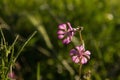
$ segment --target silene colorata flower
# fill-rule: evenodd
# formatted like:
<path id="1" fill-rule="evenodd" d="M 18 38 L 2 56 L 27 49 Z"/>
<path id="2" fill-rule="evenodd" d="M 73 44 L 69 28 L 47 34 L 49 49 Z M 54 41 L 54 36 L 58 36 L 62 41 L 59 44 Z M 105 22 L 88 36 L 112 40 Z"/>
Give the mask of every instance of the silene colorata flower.
<path id="1" fill-rule="evenodd" d="M 64 44 L 69 44 L 70 43 L 75 32 L 75 29 L 70 26 L 72 25 L 68 22 L 65 24 L 60 24 L 58 27 L 58 32 L 57 30 L 58 38 L 64 41 L 62 41 L 63 43 Z"/>
<path id="2" fill-rule="evenodd" d="M 87 63 L 87 62 L 90 58 L 90 53 L 91 55 L 90 51 L 86 50 L 85 49 L 83 45 L 79 45 L 81 46 L 76 46 L 74 50 L 73 48 L 70 52 L 70 56 L 72 57 L 72 61 L 79 64 L 83 64 Z"/>

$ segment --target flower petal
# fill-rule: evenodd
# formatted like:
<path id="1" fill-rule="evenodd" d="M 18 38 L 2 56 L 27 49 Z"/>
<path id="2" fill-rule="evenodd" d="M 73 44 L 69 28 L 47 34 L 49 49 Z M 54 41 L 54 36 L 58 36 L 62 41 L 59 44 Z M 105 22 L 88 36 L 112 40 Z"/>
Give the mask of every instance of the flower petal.
<path id="1" fill-rule="evenodd" d="M 68 37 L 63 40 L 63 44 L 68 44 L 72 41 L 68 38 L 70 37 Z"/>
<path id="2" fill-rule="evenodd" d="M 73 62 L 78 63 L 80 62 L 78 61 L 80 61 L 78 56 L 73 56 L 72 59 Z"/>
<path id="3" fill-rule="evenodd" d="M 84 52 L 84 54 L 89 55 L 91 54 L 90 51 L 88 51 L 88 50 Z"/>
<path id="4" fill-rule="evenodd" d="M 85 50 L 84 46 L 82 45 L 78 46 L 76 46 L 76 49 L 80 51 L 81 52 Z"/>
<path id="5" fill-rule="evenodd" d="M 64 35 L 58 35 L 59 40 L 60 39 L 63 39 L 64 37 Z"/>
<path id="6" fill-rule="evenodd" d="M 83 64 L 87 63 L 87 58 L 86 57 L 82 57 L 81 60 L 81 64 Z"/>
<path id="7" fill-rule="evenodd" d="M 63 34 L 66 33 L 62 30 L 58 30 L 57 34 Z"/>
<path id="8" fill-rule="evenodd" d="M 57 27 L 60 29 L 66 30 L 66 24 L 61 24 Z"/>
<path id="9" fill-rule="evenodd" d="M 89 52 L 88 50 L 84 52 L 83 55 L 85 57 L 88 59 L 90 59 L 90 53 L 91 55 L 90 50 Z"/>
<path id="10" fill-rule="evenodd" d="M 76 55 L 78 52 L 74 49 L 73 48 L 70 52 L 70 56 Z"/>
<path id="11" fill-rule="evenodd" d="M 67 21 L 68 29 L 73 30 L 73 29 L 70 23 L 68 22 Z"/>
<path id="12" fill-rule="evenodd" d="M 74 32 L 70 31 L 68 31 L 67 34 L 67 36 L 71 38 L 71 40 L 74 34 Z"/>

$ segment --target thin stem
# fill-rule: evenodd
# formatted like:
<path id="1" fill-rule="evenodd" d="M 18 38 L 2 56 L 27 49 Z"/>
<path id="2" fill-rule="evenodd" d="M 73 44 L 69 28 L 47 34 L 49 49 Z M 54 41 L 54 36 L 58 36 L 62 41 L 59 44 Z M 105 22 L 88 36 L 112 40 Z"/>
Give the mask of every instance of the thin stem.
<path id="1" fill-rule="evenodd" d="M 3 39 L 3 43 L 5 47 L 6 52 L 7 51 L 7 47 L 5 37 L 1 28 L 0 27 L 0 31 Z"/>
<path id="2" fill-rule="evenodd" d="M 5 76 L 7 76 L 8 72 L 10 71 L 11 72 L 11 65 L 13 65 L 14 46 L 17 40 L 20 37 L 17 35 L 14 41 L 10 47 L 8 51 L 11 51 L 11 57 L 10 57 L 10 61 L 8 62 L 8 70 L 6 70 Z M 10 70 L 9 70 L 9 67 L 10 67 Z M 12 50 L 12 51 L 11 51 Z"/>
<path id="3" fill-rule="evenodd" d="M 12 64 L 10 67 L 10 73 L 12 73 Z"/>
<path id="4" fill-rule="evenodd" d="M 37 80 L 40 80 L 40 63 L 38 63 L 37 66 Z"/>
<path id="5" fill-rule="evenodd" d="M 9 71 L 11 72 L 11 66 L 15 65 L 13 63 L 13 58 L 14 50 L 14 46 L 12 49 L 10 60 L 8 63 L 8 69 L 5 74 L 6 77 Z M 9 68 L 10 68 L 10 69 L 9 70 Z"/>
<path id="6" fill-rule="evenodd" d="M 81 74 L 82 64 L 80 62 L 79 73 L 79 80 L 81 80 Z"/>
<path id="7" fill-rule="evenodd" d="M 14 41 L 11 46 L 10 45 L 9 51 L 13 48 L 16 42 L 19 37 L 19 35 L 17 35 Z"/>
<path id="8" fill-rule="evenodd" d="M 80 37 L 80 41 L 84 47 L 84 41 L 82 37 L 81 30 L 79 32 Z M 80 62 L 79 73 L 79 80 L 81 80 L 81 74 L 82 64 Z M 82 27 L 82 29 L 83 29 L 83 28 Z"/>
<path id="9" fill-rule="evenodd" d="M 80 39 L 81 42 L 84 47 L 84 41 L 82 37 L 81 31 L 79 31 Z"/>
<path id="10" fill-rule="evenodd" d="M 14 60 L 14 62 L 15 62 L 22 51 L 27 44 L 37 32 L 36 30 L 28 39 L 23 45 L 19 51 L 18 52 Z"/>

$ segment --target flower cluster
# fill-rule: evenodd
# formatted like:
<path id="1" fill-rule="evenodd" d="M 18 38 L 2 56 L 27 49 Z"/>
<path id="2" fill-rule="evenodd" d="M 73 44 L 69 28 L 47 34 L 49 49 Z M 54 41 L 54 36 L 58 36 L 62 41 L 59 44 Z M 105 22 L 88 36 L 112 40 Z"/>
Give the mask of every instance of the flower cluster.
<path id="1" fill-rule="evenodd" d="M 58 33 L 57 31 L 58 36 L 58 39 L 62 40 L 63 45 L 64 44 L 69 44 L 72 40 L 73 35 L 74 37 L 75 32 L 80 31 L 81 33 L 82 27 L 76 28 L 72 28 L 71 24 L 68 22 L 66 24 L 64 23 L 65 24 L 60 24 L 58 27 Z M 73 49 L 70 50 L 70 56 L 72 57 L 72 61 L 75 63 L 82 64 L 88 63 L 87 62 L 90 58 L 90 53 L 91 55 L 90 51 L 86 50 L 85 49 L 83 40 L 81 39 L 82 44 L 78 46 L 77 46 Z"/>

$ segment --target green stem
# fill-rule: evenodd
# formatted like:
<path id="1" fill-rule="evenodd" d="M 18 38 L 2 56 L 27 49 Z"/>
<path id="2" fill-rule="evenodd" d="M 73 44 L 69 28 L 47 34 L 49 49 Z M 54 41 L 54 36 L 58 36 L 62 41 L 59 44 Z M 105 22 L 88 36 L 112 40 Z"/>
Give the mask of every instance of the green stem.
<path id="1" fill-rule="evenodd" d="M 79 73 L 79 80 L 81 80 L 81 74 L 82 64 L 80 62 Z"/>
<path id="2" fill-rule="evenodd" d="M 10 60 L 8 63 L 8 68 L 5 74 L 6 78 L 9 71 L 11 72 L 11 66 L 15 65 L 13 63 L 13 58 L 14 50 L 14 46 L 12 49 Z"/>
<path id="3" fill-rule="evenodd" d="M 85 46 L 84 43 L 84 41 L 82 37 L 81 31 L 79 31 L 80 39 L 81 42 L 83 46 Z"/>
<path id="4" fill-rule="evenodd" d="M 38 63 L 37 66 L 37 80 L 40 80 L 40 63 Z"/>
<path id="5" fill-rule="evenodd" d="M 19 37 L 18 34 L 17 36 L 12 44 L 9 49 L 10 52 L 11 50 L 11 54 L 10 61 L 8 63 L 8 70 L 6 70 L 5 75 L 7 77 L 8 72 L 11 71 L 11 67 L 13 64 L 13 60 L 14 50 L 14 46 Z M 10 69 L 9 70 L 9 68 L 10 68 Z"/>
<path id="6" fill-rule="evenodd" d="M 19 35 L 17 35 L 14 41 L 10 47 L 9 50 L 10 52 L 11 50 L 14 46 L 19 37 Z"/>
<path id="7" fill-rule="evenodd" d="M 6 52 L 7 51 L 7 47 L 5 37 L 1 28 L 0 27 L 0 31 L 3 39 L 3 43 L 5 47 Z"/>
<path id="8" fill-rule="evenodd" d="M 84 43 L 84 41 L 82 37 L 81 30 L 79 32 L 80 37 L 80 41 L 83 46 L 85 46 Z M 81 80 L 81 73 L 82 69 L 81 71 L 82 67 L 82 64 L 80 62 L 79 73 L 79 80 Z"/>
<path id="9" fill-rule="evenodd" d="M 10 67 L 10 73 L 12 73 L 12 64 Z"/>

